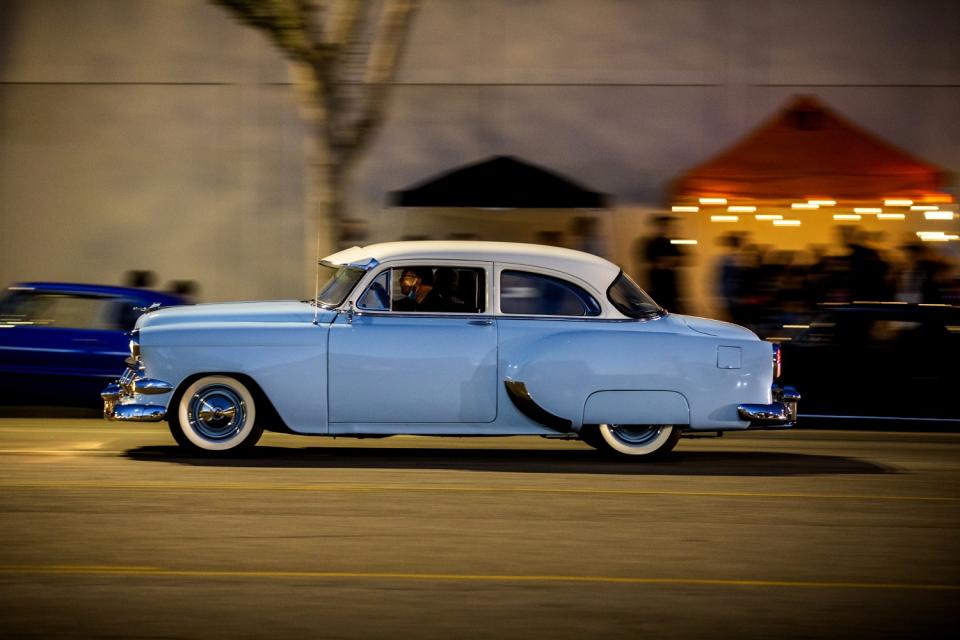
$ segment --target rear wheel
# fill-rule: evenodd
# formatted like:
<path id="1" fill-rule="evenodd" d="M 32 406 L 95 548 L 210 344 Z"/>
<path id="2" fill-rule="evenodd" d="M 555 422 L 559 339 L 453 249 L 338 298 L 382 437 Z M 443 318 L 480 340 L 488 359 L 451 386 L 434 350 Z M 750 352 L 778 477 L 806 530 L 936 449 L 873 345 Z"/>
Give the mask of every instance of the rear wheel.
<path id="1" fill-rule="evenodd" d="M 196 380 L 184 389 L 176 404 L 169 413 L 169 425 L 171 433 L 180 446 L 196 451 L 211 452 L 237 451 L 251 447 L 259 440 L 263 429 L 256 424 L 256 408 L 254 398 L 245 385 L 235 378 L 224 376 L 206 376 Z"/>
<path id="2" fill-rule="evenodd" d="M 680 435 L 680 429 L 672 425 L 635 425 L 602 424 L 598 425 L 586 425 L 581 429 L 580 436 L 587 444 L 602 451 L 620 456 L 659 457 L 667 454 L 675 447 Z"/>

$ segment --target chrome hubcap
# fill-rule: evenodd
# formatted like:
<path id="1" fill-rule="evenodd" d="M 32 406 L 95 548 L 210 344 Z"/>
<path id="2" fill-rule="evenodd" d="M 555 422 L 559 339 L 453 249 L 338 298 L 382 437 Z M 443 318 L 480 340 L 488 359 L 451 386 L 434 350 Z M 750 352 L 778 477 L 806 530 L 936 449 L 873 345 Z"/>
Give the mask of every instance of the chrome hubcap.
<path id="1" fill-rule="evenodd" d="M 649 443 L 653 441 L 660 435 L 664 428 L 662 425 L 656 426 L 630 426 L 609 424 L 610 431 L 618 440 L 627 445 L 634 446 L 641 446 Z"/>
<path id="2" fill-rule="evenodd" d="M 222 385 L 215 385 L 201 389 L 190 400 L 188 408 L 188 421 L 193 431 L 205 439 L 213 441 L 222 441 L 235 436 L 241 431 L 246 421 L 246 406 L 242 399 L 230 388 Z"/>

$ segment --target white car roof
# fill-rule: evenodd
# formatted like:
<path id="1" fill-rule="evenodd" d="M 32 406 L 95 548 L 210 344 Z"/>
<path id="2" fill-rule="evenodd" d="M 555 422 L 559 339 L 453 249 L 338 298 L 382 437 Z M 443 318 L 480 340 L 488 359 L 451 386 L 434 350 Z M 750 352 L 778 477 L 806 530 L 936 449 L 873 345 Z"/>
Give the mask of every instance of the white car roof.
<path id="1" fill-rule="evenodd" d="M 605 259 L 594 255 L 569 249 L 534 244 L 476 241 L 411 241 L 382 243 L 347 249 L 327 257 L 323 260 L 335 264 L 362 264 L 372 259 L 380 263 L 396 260 L 467 260 L 482 261 L 539 267 L 572 275 L 592 285 L 600 292 L 605 291 L 620 271 L 619 267 Z"/>

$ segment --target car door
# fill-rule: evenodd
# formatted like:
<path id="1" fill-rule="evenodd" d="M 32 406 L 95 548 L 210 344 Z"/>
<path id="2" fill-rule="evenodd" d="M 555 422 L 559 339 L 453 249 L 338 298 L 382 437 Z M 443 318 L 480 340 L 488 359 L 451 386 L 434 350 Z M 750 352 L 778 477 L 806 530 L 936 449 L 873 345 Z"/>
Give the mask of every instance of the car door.
<path id="1" fill-rule="evenodd" d="M 109 381 L 119 377 L 126 368 L 125 360 L 129 353 L 130 332 L 140 314 L 140 310 L 149 306 L 150 302 L 145 299 L 138 299 L 130 297 L 104 298 L 100 317 L 103 330 L 93 331 L 86 337 L 86 356 L 85 365 L 91 375 Z"/>
<path id="2" fill-rule="evenodd" d="M 31 396 L 23 400 L 78 400 L 87 397 L 93 402 L 103 384 L 122 372 L 124 353 L 117 344 L 123 342 L 121 333 L 109 323 L 108 309 L 115 299 L 107 296 L 58 291 L 25 289 L 15 292 L 4 301 L 0 334 L 0 373 L 10 377 L 10 384 L 5 385 L 9 392 Z M 5 400 L 18 400 L 13 396 Z"/>
<path id="3" fill-rule="evenodd" d="M 356 428 L 338 428 L 337 424 L 490 423 L 497 417 L 497 327 L 489 300 L 491 264 L 472 262 L 435 262 L 382 265 L 348 302 L 354 311 L 339 314 L 329 331 L 328 402 L 331 434 Z M 404 269 L 415 268 L 435 278 L 430 311 L 419 311 L 400 304 L 410 298 L 401 291 L 400 280 Z"/>

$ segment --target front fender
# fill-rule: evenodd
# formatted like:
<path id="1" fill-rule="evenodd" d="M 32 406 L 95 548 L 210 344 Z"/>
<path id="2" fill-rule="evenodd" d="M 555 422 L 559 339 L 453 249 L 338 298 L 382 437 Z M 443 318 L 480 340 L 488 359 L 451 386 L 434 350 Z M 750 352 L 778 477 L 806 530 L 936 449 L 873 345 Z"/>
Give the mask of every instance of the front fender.
<path id="1" fill-rule="evenodd" d="M 159 378 L 180 387 L 191 376 L 206 372 L 232 372 L 245 375 L 254 380 L 268 398 L 283 421 L 292 431 L 306 433 L 327 433 L 327 326 L 299 323 L 255 323 L 212 325 L 181 325 L 141 331 L 141 346 L 143 361 L 149 376 Z"/>

